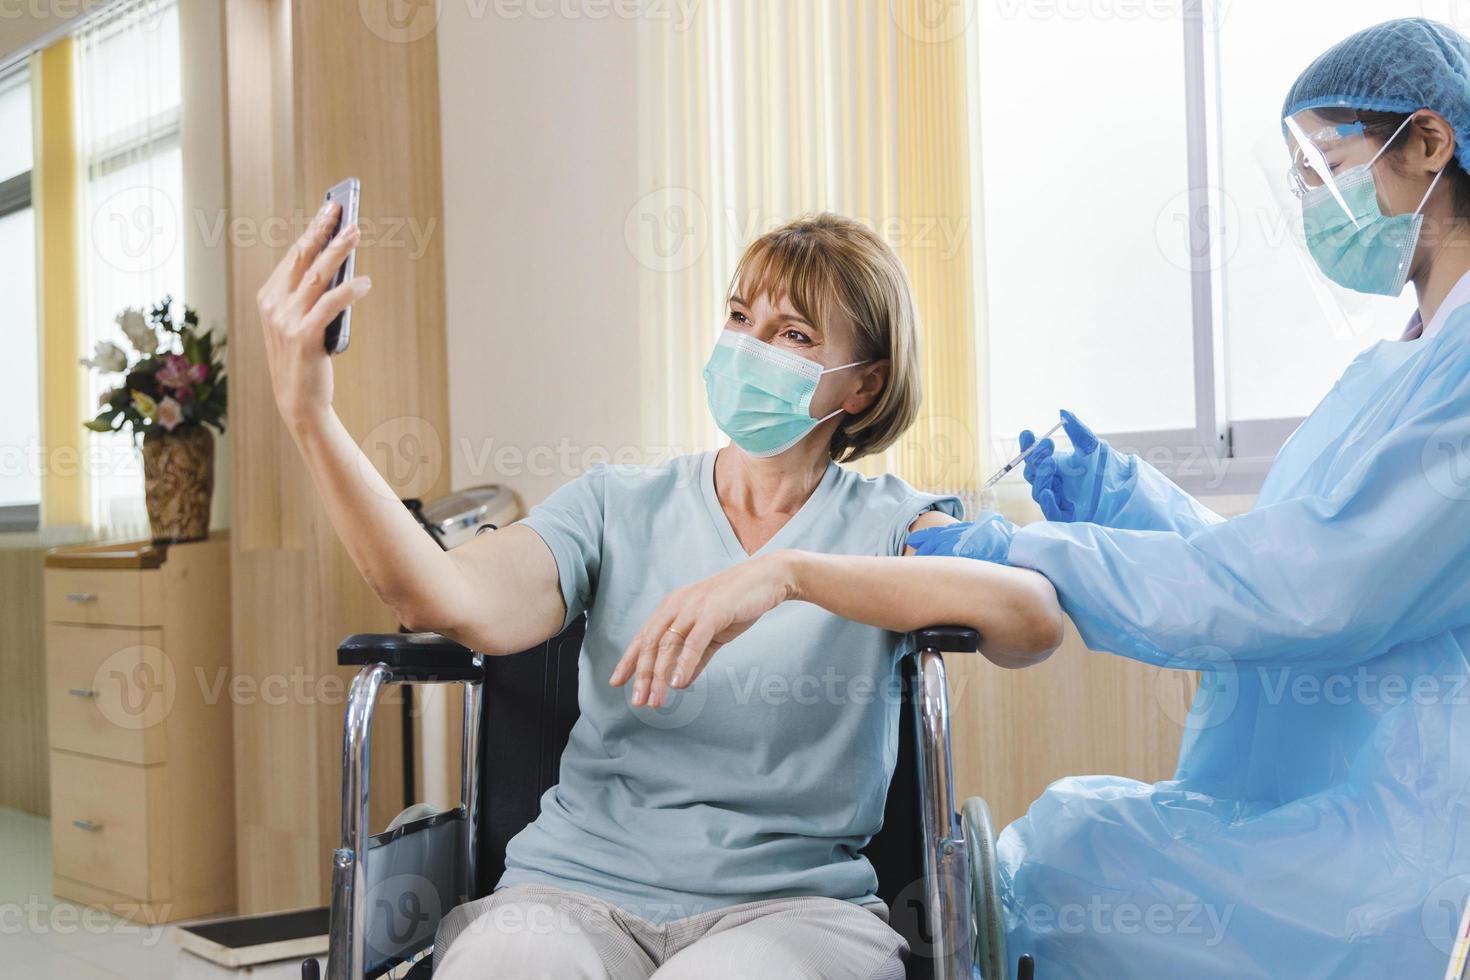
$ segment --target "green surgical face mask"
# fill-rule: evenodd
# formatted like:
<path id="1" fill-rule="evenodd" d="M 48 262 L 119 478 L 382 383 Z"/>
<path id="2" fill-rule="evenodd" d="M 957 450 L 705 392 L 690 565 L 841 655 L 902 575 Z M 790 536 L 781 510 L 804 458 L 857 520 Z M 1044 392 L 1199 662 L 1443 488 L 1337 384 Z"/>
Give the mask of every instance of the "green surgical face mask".
<path id="1" fill-rule="evenodd" d="M 1398 296 L 1404 288 L 1423 224 L 1422 208 L 1444 172 L 1437 174 L 1420 204 L 1412 214 L 1389 216 L 1382 214 L 1372 166 L 1408 123 L 1408 118 L 1367 164 L 1354 167 L 1332 178 L 1348 209 L 1344 210 L 1326 185 L 1309 189 L 1302 198 L 1303 224 L 1308 250 L 1325 276 L 1343 287 L 1368 294 Z"/>
<path id="2" fill-rule="evenodd" d="M 841 408 L 820 419 L 810 416 L 810 403 L 823 375 L 866 363 L 862 360 L 824 370 L 820 364 L 727 328 L 720 336 L 703 372 L 709 407 L 718 427 L 742 450 L 756 457 L 773 457 L 791 448 L 822 422 L 843 412 Z"/>

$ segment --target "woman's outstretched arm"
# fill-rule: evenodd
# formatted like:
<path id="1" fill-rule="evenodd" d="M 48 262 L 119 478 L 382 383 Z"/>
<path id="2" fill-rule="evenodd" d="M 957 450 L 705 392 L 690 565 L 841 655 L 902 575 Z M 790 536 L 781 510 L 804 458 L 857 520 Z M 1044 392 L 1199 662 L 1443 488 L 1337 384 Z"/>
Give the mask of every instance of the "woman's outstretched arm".
<path id="1" fill-rule="evenodd" d="M 332 275 L 358 240 L 358 228 L 349 225 L 328 243 L 338 206 L 325 207 L 256 294 L 270 374 L 279 411 L 301 453 L 333 528 L 366 581 L 403 624 L 412 629 L 438 631 L 478 651 L 491 654 L 517 652 L 557 633 L 565 612 L 554 560 L 545 543 L 530 529 L 513 527 L 478 539 L 445 553 L 416 522 L 343 425 L 332 406 L 333 367 L 323 344 L 325 327 L 336 314 L 366 294 L 370 285 L 364 276 L 327 290 Z"/>
<path id="2" fill-rule="evenodd" d="M 786 550 L 755 558 L 669 594 L 625 650 L 609 681 L 616 686 L 634 678 L 633 705 L 661 705 L 669 687 L 685 687 L 697 676 L 720 647 L 738 637 L 767 612 L 786 601 L 807 601 L 850 620 L 899 632 L 935 625 L 969 626 L 981 634 L 981 653 L 1002 668 L 1024 667 L 1044 660 L 1062 641 L 1063 617 L 1055 592 L 1047 579 L 1033 572 L 970 559 L 939 557 L 848 556 Z M 916 521 L 912 529 L 952 522 L 954 518 L 931 512 Z"/>

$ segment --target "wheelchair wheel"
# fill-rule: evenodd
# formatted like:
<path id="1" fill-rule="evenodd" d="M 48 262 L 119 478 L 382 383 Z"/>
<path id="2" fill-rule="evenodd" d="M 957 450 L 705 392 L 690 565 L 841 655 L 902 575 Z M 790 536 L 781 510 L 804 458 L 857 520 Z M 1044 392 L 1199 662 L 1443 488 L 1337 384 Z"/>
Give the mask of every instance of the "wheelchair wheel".
<path id="1" fill-rule="evenodd" d="M 962 818 L 971 871 L 971 898 L 975 940 L 975 962 L 980 969 L 983 980 L 1009 980 L 1004 913 L 1000 903 L 999 874 L 996 859 L 996 834 L 988 806 L 981 797 L 970 797 L 962 808 Z"/>

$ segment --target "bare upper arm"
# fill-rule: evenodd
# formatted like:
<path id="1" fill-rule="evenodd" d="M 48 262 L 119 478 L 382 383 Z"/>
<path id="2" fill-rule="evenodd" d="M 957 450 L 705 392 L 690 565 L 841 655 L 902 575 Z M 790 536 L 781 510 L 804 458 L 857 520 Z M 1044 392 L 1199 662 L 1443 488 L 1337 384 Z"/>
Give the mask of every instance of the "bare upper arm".
<path id="1" fill-rule="evenodd" d="M 945 512 L 935 509 L 931 509 L 922 513 L 911 523 L 908 533 L 913 533 L 924 528 L 937 527 L 955 523 L 958 523 L 958 519 Z M 916 551 L 911 547 L 906 545 L 903 553 L 906 557 L 913 555 Z"/>
<path id="2" fill-rule="evenodd" d="M 479 535 L 448 553 L 460 573 L 463 592 L 442 598 L 444 604 L 432 617 L 439 625 L 429 627 L 479 652 L 490 654 L 514 653 L 533 647 L 558 633 L 566 614 L 555 557 L 542 537 L 526 525 L 515 524 Z"/>

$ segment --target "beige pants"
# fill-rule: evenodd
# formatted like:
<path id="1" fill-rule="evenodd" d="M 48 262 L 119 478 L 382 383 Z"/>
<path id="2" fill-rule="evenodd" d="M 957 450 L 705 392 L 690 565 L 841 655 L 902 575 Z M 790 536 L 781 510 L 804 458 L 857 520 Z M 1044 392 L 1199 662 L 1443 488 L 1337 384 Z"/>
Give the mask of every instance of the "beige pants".
<path id="1" fill-rule="evenodd" d="M 434 978 L 438 980 L 720 980 L 904 980 L 903 958 L 909 949 L 903 938 L 887 925 L 887 909 L 881 903 L 867 906 L 821 897 L 780 898 L 740 904 L 658 925 L 594 897 L 548 885 L 518 883 L 455 909 L 442 921 L 436 938 Z"/>

